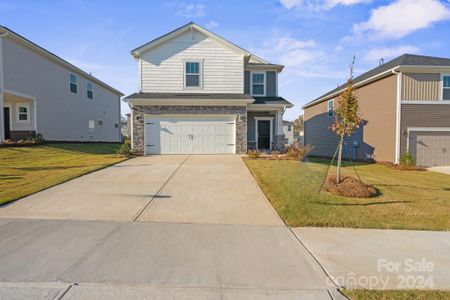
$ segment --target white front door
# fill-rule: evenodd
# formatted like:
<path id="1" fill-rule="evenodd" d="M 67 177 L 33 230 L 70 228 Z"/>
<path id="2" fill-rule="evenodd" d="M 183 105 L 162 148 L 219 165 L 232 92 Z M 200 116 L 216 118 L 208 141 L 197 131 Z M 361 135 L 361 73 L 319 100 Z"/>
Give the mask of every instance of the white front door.
<path id="1" fill-rule="evenodd" d="M 145 116 L 145 153 L 148 154 L 235 154 L 235 116 Z"/>

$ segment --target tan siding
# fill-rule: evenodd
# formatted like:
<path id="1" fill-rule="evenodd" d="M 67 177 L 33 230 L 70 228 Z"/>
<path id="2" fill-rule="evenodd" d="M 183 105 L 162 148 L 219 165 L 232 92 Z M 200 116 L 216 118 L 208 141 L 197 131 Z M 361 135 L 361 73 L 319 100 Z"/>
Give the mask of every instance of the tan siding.
<path id="1" fill-rule="evenodd" d="M 360 144 L 358 151 L 357 159 L 366 159 L 370 157 L 378 161 L 394 161 L 395 157 L 396 104 L 397 81 L 397 77 L 393 75 L 359 88 L 356 92 L 359 102 L 361 114 L 365 123 L 354 136 L 352 140 L 359 140 Z M 311 144 L 316 147 L 313 152 L 314 155 L 322 155 L 329 156 L 333 155 L 337 144 L 337 138 L 335 134 L 328 129 L 333 120 L 327 116 L 327 101 L 325 101 L 305 109 L 305 142 Z M 350 140 L 348 144 L 350 148 L 352 144 Z"/>
<path id="2" fill-rule="evenodd" d="M 402 104 L 401 115 L 401 152 L 405 152 L 407 147 L 407 127 L 450 127 L 450 105 L 446 104 Z"/>
<path id="3" fill-rule="evenodd" d="M 403 75 L 402 96 L 402 100 L 420 100 L 424 101 L 427 100 L 431 101 L 440 99 L 440 74 L 432 73 L 404 73 Z"/>

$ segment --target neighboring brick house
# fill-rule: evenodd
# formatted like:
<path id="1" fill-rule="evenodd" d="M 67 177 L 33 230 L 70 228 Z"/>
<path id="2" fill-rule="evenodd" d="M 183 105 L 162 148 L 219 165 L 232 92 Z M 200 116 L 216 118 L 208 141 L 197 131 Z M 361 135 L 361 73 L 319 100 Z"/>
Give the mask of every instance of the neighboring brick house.
<path id="1" fill-rule="evenodd" d="M 415 158 L 418 164 L 423 166 L 450 165 L 450 59 L 434 57 L 405 54 L 373 69 L 355 78 L 354 82 L 362 116 L 364 120 L 363 124 L 352 136 L 345 139 L 344 156 L 353 159 L 398 162 L 401 154 L 410 151 Z M 329 128 L 334 119 L 333 115 L 334 101 L 344 89 L 345 84 L 304 105 L 305 143 L 313 145 L 312 155 L 323 156 L 332 156 L 336 149 L 339 138 Z"/>
<path id="2" fill-rule="evenodd" d="M 124 98 L 131 108 L 131 136 L 133 152 L 143 154 L 223 154 L 246 153 L 247 149 L 278 150 L 284 148 L 284 140 L 282 120 L 285 109 L 294 106 L 278 95 L 278 73 L 282 71 L 283 66 L 269 63 L 194 23 L 190 23 L 131 51 L 139 66 L 139 92 Z"/>

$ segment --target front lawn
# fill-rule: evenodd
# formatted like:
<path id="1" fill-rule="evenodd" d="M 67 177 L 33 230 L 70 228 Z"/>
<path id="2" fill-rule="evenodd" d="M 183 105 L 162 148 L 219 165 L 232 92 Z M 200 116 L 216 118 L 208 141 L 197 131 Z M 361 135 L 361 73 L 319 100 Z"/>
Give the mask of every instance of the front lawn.
<path id="1" fill-rule="evenodd" d="M 439 300 L 450 299 L 450 291 L 424 290 L 369 290 L 357 289 L 355 290 L 344 290 L 343 292 L 349 299 L 354 300 L 412 300 L 410 299 L 419 300 Z"/>
<path id="2" fill-rule="evenodd" d="M 0 148 L 0 205 L 15 200 L 65 181 L 124 160 L 124 158 L 119 157 L 114 153 L 119 144 L 50 144 L 41 146 L 25 147 L 8 147 Z"/>
<path id="3" fill-rule="evenodd" d="M 260 160 L 245 159 L 246 164 L 281 217 L 290 227 L 304 226 L 400 229 L 435 230 L 450 230 L 450 176 L 438 173 L 425 171 L 402 171 L 394 170 L 386 166 L 377 164 L 358 164 L 356 168 L 363 181 L 374 186 L 379 190 L 381 195 L 373 198 L 361 199 L 338 197 L 324 192 L 318 193 L 330 161 L 322 159 L 311 159 L 309 163 L 300 163 L 296 161 Z M 344 164 L 344 175 L 356 176 L 349 164 Z"/>

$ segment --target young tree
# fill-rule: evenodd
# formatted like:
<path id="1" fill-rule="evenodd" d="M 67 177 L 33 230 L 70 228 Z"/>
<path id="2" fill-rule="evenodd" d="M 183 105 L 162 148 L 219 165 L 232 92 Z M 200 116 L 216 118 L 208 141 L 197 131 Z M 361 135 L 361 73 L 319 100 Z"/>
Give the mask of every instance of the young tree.
<path id="1" fill-rule="evenodd" d="M 295 133 L 298 137 L 300 135 L 300 131 L 301 133 L 304 129 L 304 126 L 303 115 L 300 115 L 299 117 L 294 120 L 294 135 Z"/>
<path id="2" fill-rule="evenodd" d="M 345 136 L 349 136 L 358 128 L 362 121 L 359 111 L 359 107 L 357 98 L 354 92 L 353 79 L 353 70 L 355 57 L 350 67 L 350 75 L 347 84 L 346 90 L 342 92 L 335 103 L 334 111 L 335 115 L 335 121 L 331 128 L 340 138 L 339 144 L 337 169 L 336 178 L 337 183 L 340 183 L 340 176 L 343 144 Z"/>

